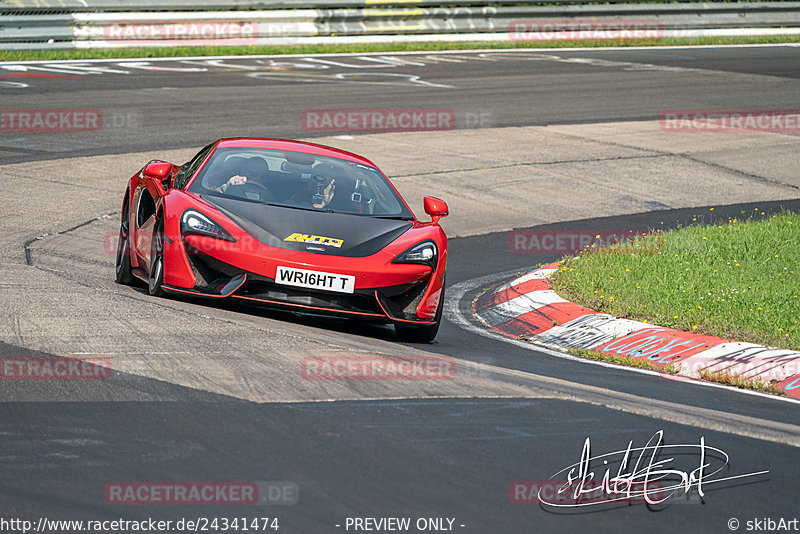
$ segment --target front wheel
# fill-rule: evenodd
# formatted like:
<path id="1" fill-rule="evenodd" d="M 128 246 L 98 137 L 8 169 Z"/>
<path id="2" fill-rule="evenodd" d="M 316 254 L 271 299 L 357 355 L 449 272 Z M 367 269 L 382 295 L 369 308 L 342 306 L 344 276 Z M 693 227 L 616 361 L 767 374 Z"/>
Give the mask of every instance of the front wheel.
<path id="1" fill-rule="evenodd" d="M 407 342 L 426 343 L 434 340 L 438 332 L 440 326 L 444 303 L 444 279 L 440 297 L 440 301 L 435 316 L 435 323 L 431 325 L 417 326 L 411 325 L 407 323 L 395 323 L 395 331 L 399 340 Z"/>
<path id="2" fill-rule="evenodd" d="M 440 325 L 440 321 L 438 321 L 432 325 L 418 326 L 411 326 L 404 324 L 395 324 L 395 328 L 396 334 L 400 341 L 420 343 L 430 342 L 436 337 Z"/>
<path id="3" fill-rule="evenodd" d="M 148 291 L 150 295 L 159 297 L 164 296 L 164 292 L 162 288 L 164 272 L 164 244 L 163 221 L 157 221 L 152 238 L 151 253 L 151 261 L 148 284 Z"/>

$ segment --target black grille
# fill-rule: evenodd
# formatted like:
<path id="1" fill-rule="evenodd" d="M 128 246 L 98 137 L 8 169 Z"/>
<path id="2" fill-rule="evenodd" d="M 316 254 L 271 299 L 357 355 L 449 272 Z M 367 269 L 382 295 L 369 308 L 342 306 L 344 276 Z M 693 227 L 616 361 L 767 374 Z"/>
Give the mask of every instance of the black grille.
<path id="1" fill-rule="evenodd" d="M 382 314 L 374 296 L 374 290 L 360 290 L 353 294 L 342 294 L 330 292 L 314 291 L 280 285 L 256 275 L 249 275 L 247 284 L 235 294 L 254 298 L 329 309 L 336 311 L 341 311 Z"/>

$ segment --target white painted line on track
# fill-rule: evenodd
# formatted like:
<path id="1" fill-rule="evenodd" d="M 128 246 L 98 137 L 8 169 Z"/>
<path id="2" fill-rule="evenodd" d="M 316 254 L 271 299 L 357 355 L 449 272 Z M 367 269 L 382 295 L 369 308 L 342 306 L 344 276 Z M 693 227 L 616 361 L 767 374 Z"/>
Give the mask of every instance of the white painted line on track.
<path id="1" fill-rule="evenodd" d="M 508 53 L 521 54 L 560 52 L 598 52 L 611 51 L 676 50 L 735 48 L 762 48 L 766 47 L 791 48 L 800 47 L 800 43 L 754 43 L 752 44 L 720 44 L 698 45 L 641 46 L 607 47 L 521 48 L 474 49 L 414 51 L 351 52 L 341 53 L 315 53 L 244 55 L 179 56 L 163 57 L 130 57 L 62 60 L 40 60 L 0 61 L 0 65 L 13 64 L 82 63 L 102 63 L 148 61 L 152 62 L 163 61 L 176 61 L 240 59 L 263 59 L 286 58 L 321 57 L 385 56 L 411 55 L 486 54 Z"/>

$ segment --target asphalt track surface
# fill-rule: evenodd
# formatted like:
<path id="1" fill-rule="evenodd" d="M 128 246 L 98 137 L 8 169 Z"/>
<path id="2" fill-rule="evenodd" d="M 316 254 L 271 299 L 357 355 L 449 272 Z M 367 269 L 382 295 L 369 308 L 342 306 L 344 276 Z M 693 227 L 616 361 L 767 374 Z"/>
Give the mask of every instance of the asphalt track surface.
<path id="1" fill-rule="evenodd" d="M 797 104 L 794 82 L 800 77 L 795 46 L 692 50 L 683 49 L 512 53 L 385 55 L 393 59 L 316 57 L 311 61 L 294 58 L 194 61 L 119 61 L 81 64 L 83 68 L 67 68 L 47 62 L 25 68 L 0 66 L 0 79 L 8 84 L 28 84 L 29 88 L 3 90 L 3 108 L 26 108 L 34 101 L 39 105 L 101 109 L 108 125 L 100 132 L 53 135 L 29 134 L 4 140 L 5 161 L 69 156 L 204 146 L 210 137 L 249 136 L 296 138 L 320 135 L 303 127 L 301 115 L 304 110 L 318 108 L 453 108 L 459 127 L 472 127 L 483 119 L 484 126 L 518 126 L 657 119 L 663 109 L 715 108 L 728 109 L 793 109 Z M 123 122 L 129 113 L 136 122 Z M 121 127 L 110 127 L 115 119 Z"/>
<path id="2" fill-rule="evenodd" d="M 95 322 L 108 338 L 107 347 L 164 353 L 160 360 L 143 360 L 141 373 L 122 366 L 109 381 L 42 383 L 3 382 L 0 427 L 0 509 L 3 518 L 101 519 L 278 517 L 282 532 L 344 532 L 347 517 L 454 517 L 453 531 L 496 532 L 727 532 L 731 517 L 741 522 L 797 517 L 799 427 L 796 403 L 567 360 L 468 331 L 448 317 L 434 345 L 397 344 L 392 328 L 223 305 L 151 299 L 140 290 L 113 285 L 111 262 L 37 253 L 29 242 L 30 277 L 52 284 L 51 317 L 64 322 L 61 335 L 82 350 L 79 322 Z M 483 112 L 494 127 L 656 120 L 663 109 L 797 109 L 800 47 L 690 49 L 508 53 L 489 61 L 469 55 L 386 56 L 423 64 L 359 70 L 359 58 L 278 59 L 257 77 L 248 77 L 252 60 L 226 60 L 223 66 L 173 60 L 136 66 L 102 63 L 102 67 L 125 72 L 92 73 L 50 65 L 0 70 L 3 109 L 97 107 L 107 117 L 134 117 L 127 127 L 97 132 L 2 133 L 0 164 L 199 147 L 217 137 L 233 135 L 315 137 L 300 121 L 303 110 L 318 108 L 418 107 L 454 109 L 462 127 Z M 704 500 L 695 491 L 662 507 L 639 504 L 559 509 L 538 504 L 512 504 L 508 487 L 515 481 L 564 480 L 559 471 L 578 462 L 587 436 L 594 455 L 642 446 L 661 429 L 667 444 L 699 445 L 701 439 L 728 454 L 728 465 L 712 478 L 764 473 L 706 486 Z M 299 487 L 299 502 L 281 506 L 122 506 L 105 503 L 103 487 L 113 481 L 288 481 Z M 305 384 L 297 378 L 300 358 L 334 349 L 339 353 L 450 356 L 467 372 L 456 380 L 413 384 Z M 448 287 L 467 287 L 462 299 L 450 300 L 450 312 L 467 318 L 471 297 L 484 288 L 467 282 L 490 274 L 498 282 L 557 257 L 508 254 L 504 237 L 489 233 L 450 240 Z M 689 222 L 696 209 L 665 210 L 570 222 L 569 228 L 638 228 Z M 41 341 L 4 335 L 0 356 L 40 354 Z M 717 207 L 720 217 L 758 208 L 767 211 L 800 206 L 798 201 L 765 202 L 755 197 L 751 203 Z M 700 463 L 696 449 L 678 449 L 670 466 L 690 474 Z M 114 226 L 113 219 L 88 222 L 80 231 L 96 239 Z M 209 378 L 215 364 L 228 366 L 232 387 Z M 192 351 L 224 354 L 225 362 L 192 361 Z M 208 68 L 204 71 L 183 72 L 165 69 Z M 591 466 L 602 477 L 602 460 Z"/>

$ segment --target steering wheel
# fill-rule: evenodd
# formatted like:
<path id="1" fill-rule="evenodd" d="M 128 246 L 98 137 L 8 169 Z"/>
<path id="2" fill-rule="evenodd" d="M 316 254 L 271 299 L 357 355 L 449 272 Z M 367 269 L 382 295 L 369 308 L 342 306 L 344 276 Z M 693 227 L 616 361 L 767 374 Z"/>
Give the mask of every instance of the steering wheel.
<path id="1" fill-rule="evenodd" d="M 258 195 L 260 201 L 264 201 L 267 202 L 276 200 L 275 194 L 268 188 L 259 182 L 253 181 L 249 181 L 243 184 L 230 185 L 226 190 L 226 193 L 232 196 L 245 199 L 250 199 L 246 193 L 254 193 Z"/>

